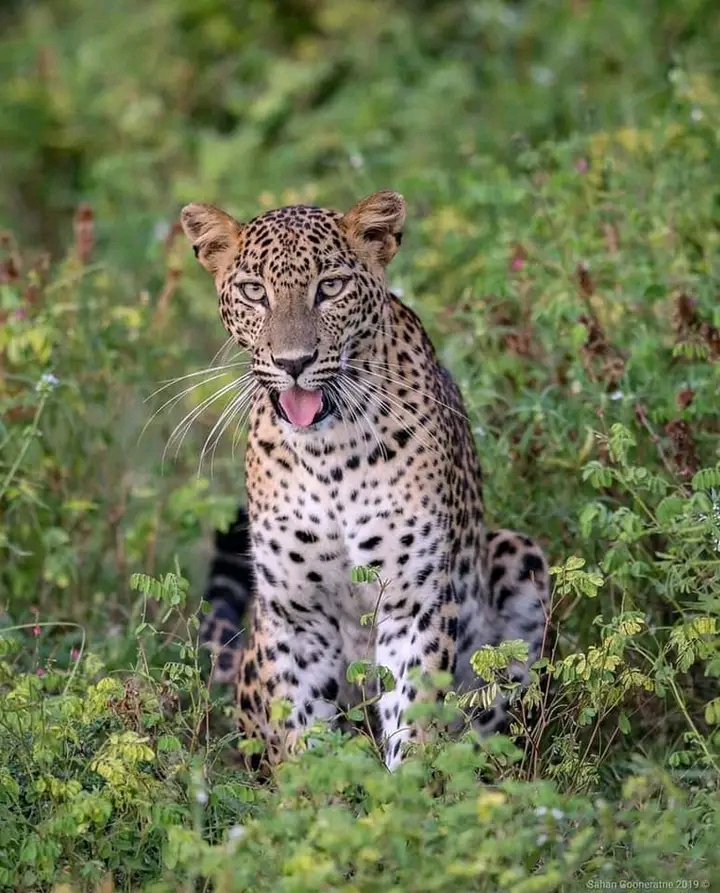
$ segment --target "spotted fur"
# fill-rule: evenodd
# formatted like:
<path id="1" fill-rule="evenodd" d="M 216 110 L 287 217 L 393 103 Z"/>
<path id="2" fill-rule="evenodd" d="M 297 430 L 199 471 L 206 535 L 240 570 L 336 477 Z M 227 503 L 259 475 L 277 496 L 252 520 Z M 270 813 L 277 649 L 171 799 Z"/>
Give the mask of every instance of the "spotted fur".
<path id="1" fill-rule="evenodd" d="M 469 658 L 481 646 L 521 637 L 529 643 L 529 665 L 541 653 L 548 603 L 547 563 L 541 551 L 528 537 L 509 531 L 485 533 L 481 470 L 461 396 L 450 373 L 441 366 L 419 318 L 388 290 L 384 269 L 399 248 L 405 216 L 405 201 L 395 193 L 381 191 L 344 213 L 302 205 L 268 211 L 244 225 L 210 205 L 189 205 L 181 220 L 198 258 L 215 279 L 222 321 L 237 344 L 251 352 L 254 389 L 246 461 L 249 525 L 255 586 L 248 642 L 237 650 L 237 697 L 242 731 L 263 739 L 272 761 L 293 749 L 302 731 L 317 719 L 332 720 L 361 696 L 345 679 L 348 663 L 365 657 L 391 669 L 396 687 L 380 696 L 378 710 L 386 763 L 393 769 L 403 757 L 405 743 L 423 740 L 423 727 L 405 716 L 414 701 L 443 694 L 416 681 L 446 670 L 460 691 L 478 686 Z M 311 423 L 291 424 L 283 401 L 291 391 L 323 398 Z M 232 586 L 226 586 L 227 596 L 218 599 L 219 646 L 239 625 Z M 505 716 L 503 702 L 476 714 L 474 721 L 483 734 L 498 728 Z M 386 585 L 351 582 L 351 568 L 373 565 Z M 271 705 L 280 698 L 292 704 L 290 714 L 280 720 Z M 527 678 L 527 664 L 513 669 L 520 682 Z M 365 626 L 360 619 L 374 612 L 375 622 Z"/>

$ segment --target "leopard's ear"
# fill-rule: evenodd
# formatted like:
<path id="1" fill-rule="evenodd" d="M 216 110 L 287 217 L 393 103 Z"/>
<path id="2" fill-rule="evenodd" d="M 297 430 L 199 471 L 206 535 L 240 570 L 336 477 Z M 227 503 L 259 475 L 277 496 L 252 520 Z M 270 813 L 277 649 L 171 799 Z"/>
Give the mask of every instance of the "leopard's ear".
<path id="1" fill-rule="evenodd" d="M 391 191 L 382 191 L 373 194 L 359 202 L 342 217 L 342 225 L 349 239 L 366 254 L 370 260 L 385 266 L 389 263 L 397 252 L 401 243 L 402 231 L 406 216 L 406 206 L 404 198 L 398 193 Z"/>
<path id="2" fill-rule="evenodd" d="M 231 261 L 242 245 L 242 235 L 243 227 L 230 215 L 218 208 L 208 204 L 192 203 L 183 208 L 181 214 L 181 225 L 192 246 L 198 260 L 213 276 L 217 276 Z"/>

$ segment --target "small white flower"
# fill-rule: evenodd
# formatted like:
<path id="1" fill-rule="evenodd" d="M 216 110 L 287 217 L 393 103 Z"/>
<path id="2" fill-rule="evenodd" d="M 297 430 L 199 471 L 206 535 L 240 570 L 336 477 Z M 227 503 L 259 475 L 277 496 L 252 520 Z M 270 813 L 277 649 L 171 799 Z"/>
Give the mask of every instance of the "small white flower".
<path id="1" fill-rule="evenodd" d="M 548 87 L 554 84 L 556 79 L 554 72 L 549 68 L 545 66 L 536 66 L 531 67 L 531 77 L 535 84 L 544 87 Z"/>
<path id="2" fill-rule="evenodd" d="M 553 808 L 551 811 L 552 816 L 558 821 L 564 818 L 564 812 L 557 808 Z"/>
<path id="3" fill-rule="evenodd" d="M 234 825 L 229 829 L 228 834 L 228 840 L 234 842 L 239 840 L 246 834 L 246 830 L 243 826 L 239 825 Z"/>
<path id="4" fill-rule="evenodd" d="M 363 156 L 359 153 L 351 153 L 348 160 L 351 167 L 356 170 L 361 169 L 364 165 L 364 161 Z"/>
<path id="5" fill-rule="evenodd" d="M 716 521 L 720 521 L 720 493 L 714 489 L 710 489 L 710 496 L 712 504 L 712 512 L 713 516 Z"/>
<path id="6" fill-rule="evenodd" d="M 694 107 L 691 112 L 690 118 L 691 116 L 692 121 L 697 122 L 703 120 L 704 116 L 704 112 L 699 107 Z"/>
<path id="7" fill-rule="evenodd" d="M 540 806 L 535 809 L 535 813 L 537 817 L 542 817 L 548 814 L 548 810 L 545 806 Z"/>
<path id="8" fill-rule="evenodd" d="M 36 391 L 48 391 L 53 390 L 56 386 L 60 384 L 60 380 L 52 373 L 44 373 L 39 380 L 36 386 Z"/>
<path id="9" fill-rule="evenodd" d="M 540 846 L 544 845 L 548 840 L 548 835 L 544 833 L 541 833 L 537 838 L 537 845 Z"/>
<path id="10" fill-rule="evenodd" d="M 614 401 L 616 401 L 621 400 L 624 396 L 623 392 L 619 390 L 617 390 L 610 394 L 610 399 Z"/>
<path id="11" fill-rule="evenodd" d="M 207 792 L 203 789 L 199 789 L 196 793 L 195 797 L 197 802 L 201 805 L 206 805 L 208 801 L 208 796 Z"/>

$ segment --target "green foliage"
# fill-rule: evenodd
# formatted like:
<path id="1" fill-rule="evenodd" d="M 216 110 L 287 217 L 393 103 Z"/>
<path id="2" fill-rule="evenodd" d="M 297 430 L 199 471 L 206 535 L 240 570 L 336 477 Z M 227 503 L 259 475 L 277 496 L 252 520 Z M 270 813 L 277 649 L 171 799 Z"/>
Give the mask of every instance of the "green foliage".
<path id="1" fill-rule="evenodd" d="M 229 2 L 62 0 L 7 4 L 0 12 L 0 224 L 11 232 L 0 237 L 0 889 L 19 891 L 334 890 L 597 890 L 613 882 L 670 881 L 709 890 L 720 839 L 720 455 L 718 451 L 720 182 L 720 96 L 715 69 L 720 49 L 720 11 L 710 0 L 625 3 L 505 3 L 498 0 Z M 265 785 L 220 758 L 236 741 L 206 688 L 195 638 L 209 532 L 230 519 L 243 490 L 234 436 L 214 439 L 242 359 L 218 350 L 222 339 L 211 289 L 174 226 L 180 203 L 215 200 L 243 218 L 277 203 L 300 200 L 343 206 L 376 187 L 404 191 L 410 207 L 407 235 L 389 278 L 423 319 L 462 388 L 483 462 L 489 521 L 537 535 L 551 557 L 556 632 L 522 699 L 507 673 L 525 654 L 517 641 L 479 651 L 473 665 L 486 686 L 476 695 L 450 693 L 437 718 L 507 696 L 513 715 L 512 738 L 432 743 L 390 777 L 368 735 L 312 729 L 311 748 Z M 377 691 L 395 684 L 387 669 L 359 660 L 347 673 L 367 693 L 349 719 L 367 731 Z M 354 582 L 387 586 L 374 568 L 355 568 Z"/>
<path id="2" fill-rule="evenodd" d="M 679 795 L 678 806 L 682 811 L 682 796 L 665 777 L 631 777 L 616 814 L 603 802 L 579 797 L 562 799 L 548 782 L 526 787 L 510 781 L 494 788 L 478 788 L 473 775 L 474 762 L 471 749 L 463 743 L 446 747 L 430 764 L 412 763 L 390 777 L 364 748 L 349 741 L 337 750 L 333 774 L 328 773 L 322 746 L 308 753 L 301 763 L 283 768 L 275 790 L 262 793 L 262 807 L 255 816 L 231 829 L 224 841 L 212 847 L 188 835 L 180 861 L 198 865 L 226 890 L 352 890 L 409 889 L 421 891 L 443 890 L 451 883 L 456 889 L 521 891 L 568 889 L 589 879 L 609 880 L 620 867 L 628 880 L 653 869 L 657 878 L 667 879 L 688 870 L 686 858 L 678 854 L 683 822 L 671 819 L 661 805 L 664 798 Z M 634 828 L 631 846 L 619 827 Z M 708 883 L 709 873 L 693 874 L 699 884 Z M 710 857 L 700 835 L 698 856 Z"/>
<path id="3" fill-rule="evenodd" d="M 155 682 L 138 671 L 124 680 L 106 675 L 97 655 L 81 659 L 71 671 L 52 668 L 41 675 L 13 673 L 7 659 L 20 649 L 4 642 L 4 691 L 0 707 L 0 751 L 4 755 L 0 780 L 0 890 L 40 889 L 65 875 L 81 879 L 88 886 L 113 871 L 122 888 L 129 889 L 159 875 L 173 832 L 196 826 L 202 811 L 202 826 L 212 840 L 214 826 L 242 813 L 238 805 L 252 801 L 252 792 L 240 781 L 215 772 L 210 801 L 203 785 L 203 766 L 210 766 L 214 754 L 198 743 L 204 712 L 190 705 L 177 711 L 178 696 L 199 695 L 199 673 L 176 681 L 168 664 Z"/>
<path id="4" fill-rule="evenodd" d="M 407 764 L 389 776 L 363 737 L 345 738 L 329 733 L 318 735 L 314 748 L 282 768 L 272 786 L 251 785 L 236 773 L 202 770 L 212 763 L 211 753 L 186 750 L 176 718 L 161 709 L 162 686 L 128 684 L 105 677 L 93 685 L 82 668 L 67 693 L 57 694 L 57 679 L 17 676 L 0 709 L 0 738 L 7 760 L 0 775 L 0 884 L 3 889 L 36 889 L 56 878 L 73 877 L 83 889 L 93 889 L 112 870 L 118 889 L 173 891 L 179 883 L 205 877 L 221 890 L 312 890 L 324 885 L 339 890 L 409 889 L 423 891 L 444 889 L 450 877 L 459 889 L 520 891 L 572 889 L 577 883 L 689 877 L 705 886 L 712 875 L 714 830 L 718 820 L 717 802 L 702 794 L 693 804 L 668 774 L 639 763 L 627 777 L 616 803 L 581 795 L 564 796 L 552 782 L 520 783 L 509 778 L 490 788 L 478 784 L 476 774 L 485 764 L 484 754 L 465 740 L 445 746 Z"/>

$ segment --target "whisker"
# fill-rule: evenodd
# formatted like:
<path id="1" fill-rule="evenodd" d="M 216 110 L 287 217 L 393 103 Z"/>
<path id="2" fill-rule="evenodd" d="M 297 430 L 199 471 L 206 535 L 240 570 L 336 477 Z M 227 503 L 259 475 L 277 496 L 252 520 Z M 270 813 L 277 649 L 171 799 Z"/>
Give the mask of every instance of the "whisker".
<path id="1" fill-rule="evenodd" d="M 238 415 L 238 419 L 233 434 L 231 449 L 231 457 L 234 459 L 236 445 L 239 441 L 239 434 L 243 425 L 252 411 L 255 401 L 261 389 L 258 384 L 253 392 L 248 408 Z"/>
<path id="2" fill-rule="evenodd" d="M 356 417 L 366 423 L 372 435 L 379 450 L 383 451 L 384 446 L 376 427 L 372 422 L 369 412 L 363 403 L 370 403 L 370 405 L 378 403 L 370 392 L 363 389 L 358 382 L 344 374 L 341 379 L 346 396 L 352 400 L 357 409 Z M 368 444 L 361 427 L 358 423 L 358 428 L 361 433 L 361 439 L 365 442 L 366 459 L 368 456 Z"/>
<path id="3" fill-rule="evenodd" d="M 216 374 L 191 385 L 184 389 L 178 394 L 167 400 L 149 417 L 142 429 L 138 438 L 139 443 L 147 429 L 156 417 L 164 410 L 169 407 L 173 407 L 187 395 L 193 391 L 211 382 L 225 377 L 227 372 L 221 371 Z"/>
<path id="4" fill-rule="evenodd" d="M 353 402 L 358 408 L 359 412 L 359 417 L 365 421 L 369 428 L 379 451 L 382 453 L 385 447 L 375 425 L 371 421 L 370 415 L 365 406 L 380 406 L 374 394 L 367 389 L 363 387 L 361 383 L 345 377 L 344 383 L 345 391 L 349 398 L 352 396 Z M 365 443 L 366 458 L 368 458 L 368 448 L 367 439 L 363 436 Z"/>
<path id="5" fill-rule="evenodd" d="M 344 398 L 341 392 L 337 389 L 331 381 L 326 386 L 332 397 L 339 411 L 340 419 L 343 424 L 348 442 L 348 446 L 351 439 L 350 434 L 345 417 L 342 410 L 348 408 L 345 404 Z"/>
<path id="6" fill-rule="evenodd" d="M 162 382 L 160 387 L 153 391 L 149 396 L 145 398 L 144 402 L 149 402 L 155 396 L 173 385 L 194 377 L 207 374 L 212 373 L 214 377 L 218 377 L 218 373 L 246 364 L 249 360 L 243 359 L 215 367 L 211 366 L 207 368 L 188 373 Z M 205 382 L 200 382 L 199 386 Z"/>
<path id="7" fill-rule="evenodd" d="M 365 407 L 380 407 L 380 404 L 373 393 L 361 383 L 353 380 L 345 380 L 344 385 L 345 391 L 348 396 L 358 408 L 359 412 L 359 416 L 366 424 L 370 430 L 378 450 L 383 451 L 384 446 L 376 427 L 371 420 L 369 413 Z M 366 460 L 369 457 L 367 437 L 361 437 L 365 443 Z"/>
<path id="8" fill-rule="evenodd" d="M 432 434 L 416 413 L 412 411 L 404 404 L 381 389 L 377 382 L 361 381 L 362 386 L 366 389 L 365 397 L 372 393 L 385 403 L 388 412 L 397 423 L 404 427 L 412 424 L 415 428 L 419 428 L 427 434 L 430 439 L 429 442 L 422 437 L 418 437 L 419 442 L 431 452 L 435 449 L 431 446 L 432 440 Z M 356 386 L 361 382 L 354 382 Z M 396 409 L 392 410 L 394 405 Z"/>
<path id="9" fill-rule="evenodd" d="M 347 364 L 349 368 L 383 378 L 389 383 L 413 392 L 447 409 L 467 421 L 470 421 L 464 412 L 449 404 L 439 399 L 431 392 L 414 386 L 405 379 L 389 373 L 389 367 L 393 366 L 398 369 L 403 368 L 398 364 L 370 360 L 355 362 L 349 360 Z M 375 366 L 383 371 L 382 373 L 375 370 L 364 368 L 367 366 Z"/>
<path id="10" fill-rule="evenodd" d="M 439 399 L 431 393 L 425 390 L 420 389 L 412 385 L 405 380 L 388 374 L 383 374 L 374 370 L 365 368 L 361 364 L 348 361 L 347 366 L 357 372 L 362 372 L 384 380 L 389 384 L 393 384 L 412 392 L 448 410 L 469 423 L 469 418 L 465 413 Z M 368 361 L 369 366 L 373 361 Z"/>
<path id="11" fill-rule="evenodd" d="M 245 403 L 251 403 L 258 388 L 258 384 L 254 383 L 249 389 L 245 390 L 230 402 L 223 411 L 207 437 L 200 454 L 198 469 L 199 476 L 206 453 L 211 450 L 211 478 L 214 471 L 214 459 L 216 450 L 220 440 L 225 431 L 237 415 L 245 412 Z"/>
<path id="12" fill-rule="evenodd" d="M 171 434 L 163 451 L 162 458 L 163 464 L 168 450 L 179 436 L 180 438 L 179 442 L 175 451 L 175 458 L 178 454 L 185 436 L 192 425 L 202 413 L 207 408 L 225 394 L 243 384 L 246 379 L 250 377 L 251 373 L 244 373 L 246 374 L 225 385 L 213 394 L 201 402 L 198 406 L 193 408 L 176 426 Z"/>
<path id="13" fill-rule="evenodd" d="M 222 359 L 224 363 L 225 356 L 230 353 L 231 349 L 234 347 L 241 353 L 248 353 L 250 348 L 244 348 L 237 345 L 233 337 L 234 336 L 229 336 L 216 353 L 210 362 L 210 366 L 213 367 L 218 360 Z"/>
<path id="14" fill-rule="evenodd" d="M 243 392 L 230 400 L 223 410 L 207 436 L 201 449 L 198 461 L 197 475 L 200 476 L 204 460 L 207 453 L 212 447 L 211 470 L 211 477 L 213 472 L 214 454 L 218 439 L 222 434 L 226 425 L 231 421 L 236 411 L 242 404 L 246 394 Z"/>
<path id="15" fill-rule="evenodd" d="M 341 409 L 344 408 L 349 411 L 351 416 L 350 421 L 353 427 L 356 429 L 358 442 L 362 443 L 364 447 L 366 459 L 369 455 L 367 442 L 360 422 L 364 417 L 366 422 L 372 427 L 369 419 L 365 418 L 362 407 L 354 397 L 344 386 L 344 382 L 340 381 L 328 385 L 341 410 L 341 417 L 350 441 L 350 434 Z"/>

